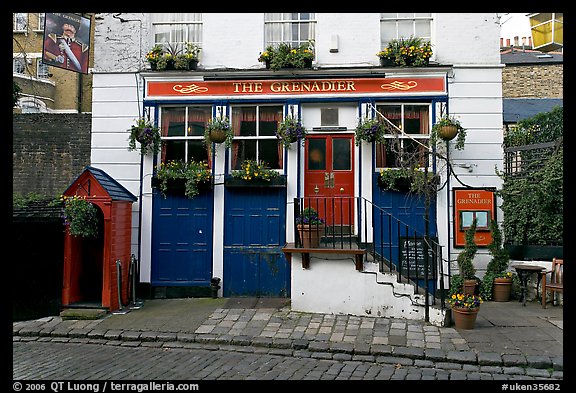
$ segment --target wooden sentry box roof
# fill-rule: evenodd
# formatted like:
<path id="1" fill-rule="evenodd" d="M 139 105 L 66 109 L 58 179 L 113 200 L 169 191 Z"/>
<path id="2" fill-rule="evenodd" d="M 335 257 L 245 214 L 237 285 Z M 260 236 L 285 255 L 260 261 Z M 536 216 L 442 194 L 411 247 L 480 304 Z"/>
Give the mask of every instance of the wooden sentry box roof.
<path id="1" fill-rule="evenodd" d="M 126 201 L 136 201 L 137 197 L 135 196 L 118 182 L 101 169 L 90 166 L 87 166 L 80 176 L 73 182 L 64 193 L 64 195 L 75 195 L 80 188 L 82 190 L 81 194 L 85 194 L 89 197 L 95 196 L 102 197 L 101 193 L 104 192 L 113 200 Z M 98 184 L 93 186 L 90 177 L 94 178 Z"/>

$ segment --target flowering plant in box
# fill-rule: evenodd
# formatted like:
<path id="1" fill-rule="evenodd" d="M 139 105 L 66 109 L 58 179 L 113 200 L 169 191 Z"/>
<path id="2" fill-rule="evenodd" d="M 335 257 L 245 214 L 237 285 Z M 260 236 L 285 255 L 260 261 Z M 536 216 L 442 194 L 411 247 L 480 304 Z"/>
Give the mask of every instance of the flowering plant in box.
<path id="1" fill-rule="evenodd" d="M 155 176 L 159 181 L 159 189 L 165 197 L 168 189 L 168 181 L 171 179 L 181 179 L 185 181 L 185 189 L 184 193 L 188 198 L 192 198 L 200 193 L 198 186 L 201 183 L 211 182 L 212 174 L 207 162 L 200 162 L 190 161 L 186 162 L 180 161 L 170 161 L 166 163 L 161 163 L 156 166 L 156 172 Z"/>
<path id="2" fill-rule="evenodd" d="M 269 168 L 266 163 L 262 161 L 257 162 L 254 160 L 248 160 L 243 161 L 241 165 L 241 169 L 232 171 L 232 177 L 248 181 L 260 179 L 261 180 L 268 181 L 279 176 L 279 173 L 275 170 Z"/>

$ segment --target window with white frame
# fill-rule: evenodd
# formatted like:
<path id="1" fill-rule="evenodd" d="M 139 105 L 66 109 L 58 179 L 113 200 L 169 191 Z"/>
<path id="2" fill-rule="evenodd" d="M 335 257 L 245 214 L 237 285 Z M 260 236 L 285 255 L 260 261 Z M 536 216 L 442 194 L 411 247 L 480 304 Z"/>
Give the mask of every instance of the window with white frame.
<path id="1" fill-rule="evenodd" d="M 276 133 L 279 123 L 282 119 L 283 109 L 282 105 L 242 105 L 240 106 L 233 106 L 230 118 L 234 135 L 231 151 L 230 169 L 234 170 L 241 169 L 242 161 L 249 160 L 263 161 L 272 169 L 283 169 L 283 146 L 276 137 Z"/>
<path id="2" fill-rule="evenodd" d="M 45 13 L 38 13 L 38 26 L 37 30 L 44 30 L 45 20 Z"/>
<path id="3" fill-rule="evenodd" d="M 211 157 L 205 146 L 204 139 L 204 134 L 205 128 L 209 120 L 212 116 L 212 106 L 208 105 L 202 106 L 167 106 L 161 108 L 160 127 L 162 144 L 161 151 L 161 160 L 164 164 L 169 161 L 184 161 L 207 162 L 211 168 Z"/>
<path id="4" fill-rule="evenodd" d="M 50 77 L 49 66 L 43 63 L 41 59 L 37 59 L 37 77 L 41 79 L 47 79 Z"/>
<path id="5" fill-rule="evenodd" d="M 376 143 L 376 168 L 395 167 L 404 166 L 408 164 L 423 167 L 426 162 L 427 148 L 429 144 L 430 131 L 431 127 L 430 104 L 404 104 L 392 103 L 390 104 L 381 104 L 376 106 L 378 112 L 406 134 L 405 135 L 396 130 L 397 134 L 392 133 L 387 126 L 386 137 L 386 144 Z M 384 122 L 380 115 L 376 114 Z"/>
<path id="6" fill-rule="evenodd" d="M 431 41 L 431 27 L 433 18 L 431 13 L 381 13 L 380 22 L 381 48 L 386 48 L 391 40 L 402 38 L 402 37 L 407 38 L 411 36 L 421 38 L 426 41 Z"/>
<path id="7" fill-rule="evenodd" d="M 26 67 L 25 60 L 23 57 L 17 57 L 13 58 L 13 73 L 21 74 L 25 74 Z"/>
<path id="8" fill-rule="evenodd" d="M 314 13 L 264 13 L 265 23 L 265 47 L 269 45 L 274 46 L 282 42 L 291 43 L 293 47 L 297 47 L 304 43 L 315 39 L 315 32 L 316 22 Z"/>
<path id="9" fill-rule="evenodd" d="M 154 35 L 154 40 L 155 44 L 168 44 L 182 51 L 185 43 L 192 43 L 201 47 L 202 41 L 202 13 L 152 13 L 151 16 Z"/>
<path id="10" fill-rule="evenodd" d="M 26 13 L 14 13 L 13 16 L 13 30 L 16 31 L 25 31 L 27 30 L 28 22 L 28 14 Z"/>

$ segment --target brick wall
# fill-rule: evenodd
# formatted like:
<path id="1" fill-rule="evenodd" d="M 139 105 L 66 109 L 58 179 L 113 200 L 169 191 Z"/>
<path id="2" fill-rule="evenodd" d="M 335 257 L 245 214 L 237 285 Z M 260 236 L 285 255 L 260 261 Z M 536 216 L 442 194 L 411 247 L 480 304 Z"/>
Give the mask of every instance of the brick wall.
<path id="1" fill-rule="evenodd" d="M 33 114 L 13 114 L 13 192 L 25 194 L 32 192 L 52 197 L 60 195 L 90 162 L 91 132 L 91 114 L 71 114 L 35 113 Z"/>
<path id="2" fill-rule="evenodd" d="M 552 64 L 544 65 L 540 64 L 538 65 L 506 65 L 503 70 L 502 78 L 503 82 L 503 98 L 563 98 L 563 64 Z"/>

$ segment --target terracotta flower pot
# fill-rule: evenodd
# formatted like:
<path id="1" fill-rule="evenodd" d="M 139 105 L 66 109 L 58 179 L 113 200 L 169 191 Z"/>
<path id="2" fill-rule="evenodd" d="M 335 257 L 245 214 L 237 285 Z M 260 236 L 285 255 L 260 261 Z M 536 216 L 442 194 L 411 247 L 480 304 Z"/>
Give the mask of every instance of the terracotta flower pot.
<path id="1" fill-rule="evenodd" d="M 454 322 L 456 329 L 474 329 L 475 324 L 478 312 L 479 312 L 479 307 L 472 309 L 456 307 L 452 307 L 452 318 Z"/>
<path id="2" fill-rule="evenodd" d="M 463 285 L 463 291 L 465 294 L 474 295 L 476 290 L 477 281 L 472 279 L 465 279 Z"/>
<path id="3" fill-rule="evenodd" d="M 320 241 L 322 234 L 323 236 L 325 226 L 322 224 L 299 224 L 297 225 L 302 245 L 303 248 L 318 248 L 320 245 Z"/>
<path id="4" fill-rule="evenodd" d="M 495 278 L 493 284 L 493 290 L 492 294 L 493 298 L 493 301 L 501 302 L 505 302 L 509 301 L 511 292 L 512 282 L 512 278 Z"/>

